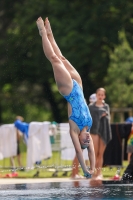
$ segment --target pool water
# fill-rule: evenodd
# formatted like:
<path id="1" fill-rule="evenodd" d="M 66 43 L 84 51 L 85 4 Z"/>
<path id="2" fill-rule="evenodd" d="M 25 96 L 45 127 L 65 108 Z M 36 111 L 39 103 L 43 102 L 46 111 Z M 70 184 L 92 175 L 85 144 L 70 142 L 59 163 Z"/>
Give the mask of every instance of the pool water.
<path id="1" fill-rule="evenodd" d="M 20 184 L 4 185 L 0 185 L 0 199 L 3 200 L 89 200 L 105 199 L 112 200 L 129 200 L 133 199 L 133 184 L 103 184 L 96 186 L 96 185 L 91 186 L 89 182 L 90 181 L 77 181 L 73 182 L 55 182 L 27 184 Z"/>

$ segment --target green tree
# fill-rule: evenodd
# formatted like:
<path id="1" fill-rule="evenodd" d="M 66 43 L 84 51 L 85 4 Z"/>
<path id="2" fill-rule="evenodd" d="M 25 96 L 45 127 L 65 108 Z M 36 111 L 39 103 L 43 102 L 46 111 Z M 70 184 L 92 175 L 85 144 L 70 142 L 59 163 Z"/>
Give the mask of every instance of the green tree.
<path id="1" fill-rule="evenodd" d="M 60 1 L 56 0 L 43 1 L 39 0 L 27 0 L 14 1 L 6 0 L 4 1 L 0 1 L 0 11 L 1 15 L 0 24 L 1 24 L 0 41 L 1 48 L 0 49 L 1 58 L 0 63 L 0 83 L 1 91 L 6 84 L 11 84 L 13 91 L 18 87 L 19 88 L 26 84 L 27 92 L 23 93 L 23 102 L 27 102 L 27 93 L 28 95 L 28 104 L 40 106 L 44 111 L 48 108 L 51 110 L 53 115 L 49 115 L 49 119 L 59 122 L 67 120 L 65 101 L 58 92 L 55 83 L 51 66 L 44 56 L 41 45 L 41 40 L 39 36 L 35 21 L 41 15 L 44 19 L 47 15 L 51 22 L 51 23 L 55 37 L 64 55 L 74 66 L 79 72 L 83 81 L 84 91 L 86 100 L 88 101 L 89 95 L 95 91 L 98 87 L 105 86 L 104 77 L 106 76 L 108 67 L 110 60 L 110 53 L 119 42 L 118 35 L 118 31 L 124 29 L 127 39 L 133 47 L 132 34 L 132 12 L 133 4 L 131 0 L 130 1 L 122 0 L 124 1 L 112 0 L 111 2 L 103 0 L 99 2 L 98 0 L 85 1 L 75 0 L 71 1 L 65 0 Z M 12 93 L 11 98 L 12 113 L 16 113 L 15 108 L 15 103 L 13 102 Z M 36 93 L 35 87 L 40 88 L 41 93 Z M 6 109 L 4 104 L 1 105 L 4 113 Z M 19 100 L 20 91 L 15 95 Z M 4 99 L 3 94 L 0 98 Z"/>
<path id="2" fill-rule="evenodd" d="M 106 84 L 107 96 L 110 103 L 112 107 L 124 107 L 131 106 L 132 108 L 133 98 L 133 51 L 128 43 L 124 33 L 122 31 L 120 34 L 120 43 L 110 55 L 111 60 L 109 66 L 107 75 L 105 79 Z"/>

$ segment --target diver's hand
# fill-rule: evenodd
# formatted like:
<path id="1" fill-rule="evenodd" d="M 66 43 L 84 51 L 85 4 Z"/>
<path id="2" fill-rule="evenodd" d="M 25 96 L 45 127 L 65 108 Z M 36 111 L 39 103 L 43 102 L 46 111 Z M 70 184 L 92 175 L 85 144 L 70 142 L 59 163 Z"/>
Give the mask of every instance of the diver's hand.
<path id="1" fill-rule="evenodd" d="M 88 178 L 92 178 L 92 174 L 94 173 L 94 170 L 89 169 L 91 170 L 84 172 L 84 177 Z"/>
<path id="2" fill-rule="evenodd" d="M 88 171 L 88 173 L 84 173 L 84 177 L 88 178 L 86 179 L 92 178 L 92 173 L 91 175 Z"/>

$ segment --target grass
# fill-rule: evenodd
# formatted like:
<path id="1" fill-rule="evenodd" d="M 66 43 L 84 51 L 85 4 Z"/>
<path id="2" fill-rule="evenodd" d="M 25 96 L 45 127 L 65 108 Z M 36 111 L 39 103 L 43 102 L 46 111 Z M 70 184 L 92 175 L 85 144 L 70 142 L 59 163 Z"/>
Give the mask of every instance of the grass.
<path id="1" fill-rule="evenodd" d="M 65 161 L 60 159 L 60 155 L 59 152 L 53 152 L 53 154 L 51 158 L 47 160 L 43 160 L 41 164 L 42 165 L 35 165 L 34 168 L 30 169 L 27 170 L 26 165 L 26 152 L 22 152 L 21 156 L 23 165 L 24 171 L 20 171 L 22 170 L 18 167 L 16 156 L 14 159 L 17 173 L 18 173 L 18 177 L 16 178 L 34 178 L 34 176 L 38 171 L 39 173 L 39 175 L 35 177 L 43 178 L 47 178 L 60 177 L 60 178 L 69 177 L 71 176 L 72 162 L 73 161 Z M 5 159 L 0 161 L 0 166 L 1 166 L 0 170 L 0 174 L 3 176 L 4 176 L 9 173 L 9 174 L 13 172 L 15 170 L 11 169 L 10 160 L 11 159 L 7 158 Z M 102 173 L 104 178 L 109 178 L 113 177 L 116 173 L 118 169 L 117 167 L 104 167 L 106 168 L 102 168 Z M 120 175 L 122 175 L 124 171 L 126 166 L 128 165 L 128 162 L 124 160 L 123 165 L 125 167 L 121 167 L 120 171 Z M 81 168 L 79 168 L 81 176 L 82 175 L 83 175 Z"/>
<path id="2" fill-rule="evenodd" d="M 17 159 L 15 156 L 14 160 L 16 168 L 17 174 L 18 172 L 18 177 L 16 178 L 33 178 L 36 173 L 39 172 L 38 178 L 46 178 L 61 177 L 59 178 L 69 177 L 71 176 L 72 166 L 72 161 L 65 161 L 60 159 L 60 153 L 56 151 L 54 151 L 52 156 L 50 159 L 42 161 L 41 165 L 35 165 L 34 168 L 27 170 L 26 165 L 26 147 L 22 140 L 21 139 L 20 146 L 21 158 L 24 171 L 21 171 L 19 166 L 18 168 L 18 164 Z M 4 176 L 13 172 L 14 171 L 11 167 L 10 159 L 8 158 L 4 158 L 6 159 L 0 160 L 0 175 L 3 176 Z M 114 176 L 118 170 L 117 167 L 104 167 L 106 168 L 102 168 L 102 173 L 104 178 L 110 178 Z M 120 171 L 120 175 L 122 175 L 125 169 L 128 164 L 128 161 L 123 161 L 123 166 L 125 167 L 121 167 Z M 80 174 L 83 175 L 81 168 L 79 168 Z"/>

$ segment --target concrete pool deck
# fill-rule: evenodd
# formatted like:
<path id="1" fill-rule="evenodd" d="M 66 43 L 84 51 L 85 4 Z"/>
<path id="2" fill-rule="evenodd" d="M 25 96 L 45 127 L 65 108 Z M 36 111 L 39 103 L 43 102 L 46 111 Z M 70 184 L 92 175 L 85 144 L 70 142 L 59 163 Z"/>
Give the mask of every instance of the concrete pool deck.
<path id="1" fill-rule="evenodd" d="M 21 184 L 36 183 L 41 183 L 56 182 L 74 182 L 78 181 L 76 182 L 85 181 L 89 181 L 92 179 L 80 178 L 76 179 L 68 178 L 0 178 L 0 185 L 7 184 Z M 105 178 L 101 181 L 105 182 L 109 182 L 110 183 L 115 181 L 116 182 L 118 181 L 114 180 L 114 181 L 110 179 Z"/>
<path id="2" fill-rule="evenodd" d="M 0 178 L 0 185 L 4 185 L 17 184 L 32 184 L 37 183 L 35 184 L 40 183 L 46 183 L 63 182 L 90 182 L 91 179 L 82 178 L 80 179 L 63 178 L 62 178 Z M 104 184 L 131 184 L 133 185 L 133 181 L 128 181 L 123 182 L 122 180 L 114 180 L 108 179 L 105 179 L 101 180 L 101 183 Z"/>
<path id="3" fill-rule="evenodd" d="M 89 180 L 85 178 L 79 179 L 63 178 L 0 178 L 0 185 L 7 184 L 18 184 L 33 183 L 39 183 L 54 182 L 66 182 L 81 181 L 87 181 Z"/>

